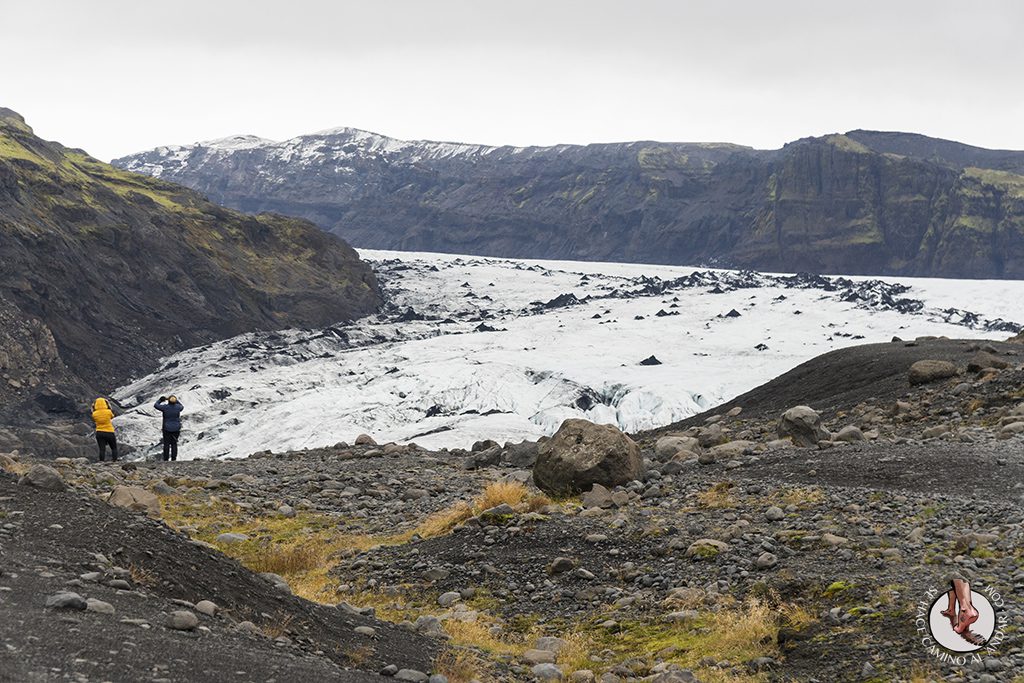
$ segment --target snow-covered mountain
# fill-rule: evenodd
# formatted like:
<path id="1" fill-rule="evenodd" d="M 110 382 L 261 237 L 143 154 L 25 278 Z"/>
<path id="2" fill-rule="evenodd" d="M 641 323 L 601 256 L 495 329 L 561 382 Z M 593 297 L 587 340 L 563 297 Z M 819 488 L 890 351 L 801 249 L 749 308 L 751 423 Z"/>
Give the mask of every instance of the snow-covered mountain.
<path id="1" fill-rule="evenodd" d="M 259 163 L 270 166 L 285 164 L 293 166 L 295 171 L 305 171 L 330 165 L 330 172 L 343 175 L 355 165 L 371 160 L 410 165 L 425 161 L 459 157 L 467 159 L 500 151 L 504 155 L 518 155 L 526 152 L 527 148 L 492 146 L 419 140 L 406 141 L 354 128 L 340 127 L 300 136 L 283 141 L 276 141 L 252 135 L 237 135 L 185 145 L 160 146 L 150 152 L 131 156 L 118 160 L 119 165 L 129 170 L 154 176 L 176 176 L 190 169 L 219 165 L 231 158 L 234 165 L 245 164 L 247 160 L 233 156 L 239 152 L 259 151 Z M 532 148 L 539 151 L 558 148 Z"/>
<path id="2" fill-rule="evenodd" d="M 277 451 L 329 445 L 367 433 L 382 441 L 413 441 L 429 447 L 468 447 L 476 439 L 519 440 L 552 433 L 565 417 L 582 416 L 635 431 L 674 422 L 735 396 L 825 351 L 848 345 L 928 335 L 1004 338 L 1021 328 L 1012 320 L 1024 291 L 1023 282 L 842 278 L 638 265 L 514 260 L 363 250 L 360 255 L 374 264 L 389 303 L 381 314 L 354 323 L 322 329 L 250 334 L 167 357 L 160 371 L 122 387 L 114 396 L 129 409 L 118 421 L 123 441 L 150 450 L 159 438 L 159 421 L 150 405 L 160 395 L 176 393 L 186 407 L 182 449 L 184 458 L 239 456 L 266 449 Z"/>

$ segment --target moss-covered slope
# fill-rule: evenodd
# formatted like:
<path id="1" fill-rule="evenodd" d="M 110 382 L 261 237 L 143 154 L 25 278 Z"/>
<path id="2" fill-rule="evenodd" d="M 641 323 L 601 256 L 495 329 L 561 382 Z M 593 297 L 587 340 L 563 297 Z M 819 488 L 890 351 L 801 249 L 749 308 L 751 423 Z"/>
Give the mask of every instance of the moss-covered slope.
<path id="1" fill-rule="evenodd" d="M 250 216 L 216 206 L 197 193 L 165 181 L 120 170 L 73 149 L 39 139 L 16 113 L 0 108 L 0 396 L 5 406 L 37 396 L 50 383 L 106 391 L 137 371 L 153 367 L 162 354 L 251 330 L 327 324 L 363 315 L 376 309 L 380 299 L 372 271 L 346 243 L 303 220 L 272 215 Z"/>

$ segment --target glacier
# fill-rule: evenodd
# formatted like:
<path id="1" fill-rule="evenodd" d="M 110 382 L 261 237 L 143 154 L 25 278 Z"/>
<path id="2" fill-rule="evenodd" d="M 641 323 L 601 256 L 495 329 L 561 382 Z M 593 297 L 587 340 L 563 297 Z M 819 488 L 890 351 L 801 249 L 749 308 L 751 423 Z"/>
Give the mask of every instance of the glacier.
<path id="1" fill-rule="evenodd" d="M 159 414 L 151 407 L 158 396 L 176 394 L 186 406 L 179 458 L 242 457 L 261 450 L 279 451 L 328 446 L 367 433 L 379 441 L 414 442 L 428 448 L 467 448 L 476 440 L 518 441 L 552 433 L 565 418 L 582 417 L 633 432 L 669 424 L 717 405 L 827 351 L 854 344 L 933 336 L 1003 339 L 1022 328 L 1013 319 L 1024 291 L 1024 282 L 810 276 L 651 265 L 506 259 L 442 254 L 358 250 L 376 269 L 388 303 L 374 316 L 322 329 L 247 334 L 163 358 L 158 370 L 118 388 L 113 396 L 125 411 L 116 420 L 120 440 L 145 457 L 155 457 L 160 436 Z"/>

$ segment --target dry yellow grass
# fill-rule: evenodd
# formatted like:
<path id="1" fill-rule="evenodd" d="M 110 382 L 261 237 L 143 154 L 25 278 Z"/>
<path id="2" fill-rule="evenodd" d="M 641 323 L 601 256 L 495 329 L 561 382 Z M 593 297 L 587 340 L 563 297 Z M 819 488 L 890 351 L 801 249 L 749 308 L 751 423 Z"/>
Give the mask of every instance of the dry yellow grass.
<path id="1" fill-rule="evenodd" d="M 536 512 L 553 504 L 553 502 L 546 494 L 531 494 L 520 506 L 523 511 L 528 512 Z"/>
<path id="2" fill-rule="evenodd" d="M 505 504 L 518 509 L 538 509 L 550 503 L 549 499 L 544 495 L 530 496 L 528 489 L 522 483 L 511 481 L 495 481 L 487 485 L 482 492 L 469 503 L 461 501 L 450 507 L 434 513 L 415 528 L 414 533 L 422 538 L 431 538 L 447 534 L 454 528 L 471 517 L 489 509 Z M 400 538 L 408 539 L 407 535 L 391 539 L 396 540 Z"/>
<path id="3" fill-rule="evenodd" d="M 248 565 L 254 572 L 270 572 L 284 576 L 312 570 L 322 564 L 329 549 L 322 546 L 316 547 L 310 544 L 300 545 L 272 545 L 259 552 L 255 553 Z"/>
<path id="4" fill-rule="evenodd" d="M 715 509 L 736 507 L 736 501 L 732 494 L 733 483 L 729 481 L 716 483 L 707 490 L 697 494 L 698 501 L 701 506 Z"/>
<path id="5" fill-rule="evenodd" d="M 29 470 L 29 466 L 23 463 L 17 461 L 5 462 L 3 464 L 3 470 L 9 473 L 20 477 L 26 474 Z"/>
<path id="6" fill-rule="evenodd" d="M 404 544 L 414 537 L 431 538 L 450 533 L 454 527 L 485 510 L 504 504 L 523 510 L 540 509 L 551 502 L 544 495 L 531 495 L 524 485 L 511 481 L 497 481 L 489 484 L 470 502 L 461 501 L 429 516 L 415 528 L 388 535 L 352 534 L 339 531 L 336 518 L 324 514 L 302 512 L 291 518 L 276 516 L 255 516 L 232 503 L 214 498 L 208 501 L 187 496 L 161 496 L 162 517 L 167 524 L 214 545 L 223 552 L 237 559 L 255 572 L 274 572 L 286 579 L 295 594 L 313 601 L 332 603 L 338 601 L 337 580 L 330 575 L 344 551 L 365 551 L 376 546 Z M 251 538 L 241 543 L 219 544 L 215 539 L 223 532 L 243 533 Z"/>
<path id="7" fill-rule="evenodd" d="M 453 643 L 461 646 L 475 648 L 493 654 L 512 656 L 521 656 L 528 649 L 525 643 L 509 641 L 493 635 L 490 631 L 491 624 L 485 621 L 465 622 L 454 620 L 446 620 L 443 626 L 446 633 L 450 636 Z"/>
<path id="8" fill-rule="evenodd" d="M 446 534 L 459 524 L 473 516 L 473 508 L 465 502 L 459 502 L 453 506 L 434 513 L 416 527 L 415 533 L 424 538 L 432 538 Z"/>
<path id="9" fill-rule="evenodd" d="M 474 499 L 474 508 L 479 511 L 486 510 L 502 504 L 507 504 L 513 507 L 517 506 L 527 498 L 529 494 L 528 490 L 523 484 L 513 481 L 498 481 L 488 484 L 480 495 Z"/>
<path id="10" fill-rule="evenodd" d="M 779 610 L 783 621 L 789 626 L 799 631 L 804 629 L 818 620 L 808 609 L 803 606 L 792 603 L 786 603 L 779 606 Z"/>
<path id="11" fill-rule="evenodd" d="M 595 650 L 593 639 L 581 630 L 560 634 L 560 637 L 567 642 L 558 654 L 557 661 L 560 667 L 567 676 L 577 671 L 591 668 L 591 653 Z"/>
<path id="12" fill-rule="evenodd" d="M 754 675 L 747 677 L 734 678 L 732 673 L 701 666 L 700 662 L 704 657 L 737 662 L 749 661 L 761 656 L 779 656 L 775 642 L 779 626 L 777 608 L 765 601 L 750 600 L 743 604 L 701 614 L 690 623 L 623 622 L 618 631 L 610 633 L 595 629 L 588 632 L 595 638 L 594 650 L 610 650 L 615 657 L 605 659 L 604 666 L 636 656 L 637 652 L 662 653 L 665 659 L 695 670 L 701 681 L 754 681 L 763 680 L 762 676 Z"/>
<path id="13" fill-rule="evenodd" d="M 293 620 L 294 616 L 290 614 L 279 614 L 277 618 L 260 627 L 263 634 L 269 638 L 274 639 L 286 635 Z"/>
<path id="14" fill-rule="evenodd" d="M 357 667 L 363 666 L 372 660 L 375 654 L 374 647 L 364 644 L 362 645 L 354 645 L 347 648 L 343 653 L 348 662 Z"/>
<path id="15" fill-rule="evenodd" d="M 140 586 L 149 587 L 155 587 L 158 583 L 158 577 L 153 573 L 136 564 L 132 563 L 127 568 L 130 573 L 133 583 Z"/>
<path id="16" fill-rule="evenodd" d="M 476 652 L 463 648 L 445 648 L 435 660 L 434 667 L 435 672 L 445 675 L 451 683 L 470 683 L 474 681 L 489 682 L 493 678 L 486 672 L 487 664 Z"/>
<path id="17" fill-rule="evenodd" d="M 822 490 L 814 487 L 805 488 L 799 487 L 784 490 L 775 494 L 774 499 L 778 502 L 784 505 L 795 505 L 799 506 L 819 504 L 825 500 L 825 496 Z"/>
<path id="18" fill-rule="evenodd" d="M 774 647 L 775 637 L 777 633 L 776 611 L 764 601 L 752 600 L 747 602 L 742 609 L 717 613 L 710 626 L 710 637 L 706 643 L 719 659 L 726 658 L 732 661 L 747 661 L 755 657 L 748 656 L 753 652 L 757 656 L 770 654 Z"/>

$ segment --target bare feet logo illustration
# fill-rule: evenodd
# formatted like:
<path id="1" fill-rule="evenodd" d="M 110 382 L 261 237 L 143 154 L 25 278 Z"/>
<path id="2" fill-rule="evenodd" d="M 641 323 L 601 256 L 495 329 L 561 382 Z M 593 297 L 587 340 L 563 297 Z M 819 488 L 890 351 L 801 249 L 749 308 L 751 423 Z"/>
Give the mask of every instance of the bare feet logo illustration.
<path id="1" fill-rule="evenodd" d="M 982 652 L 992 652 L 1002 641 L 1006 619 L 1002 609 L 1004 603 L 1001 595 L 993 592 L 983 592 L 973 589 L 966 579 L 953 579 L 946 591 L 928 590 L 927 598 L 918 604 L 916 624 L 922 643 L 932 655 L 943 661 L 961 664 L 980 660 Z"/>

